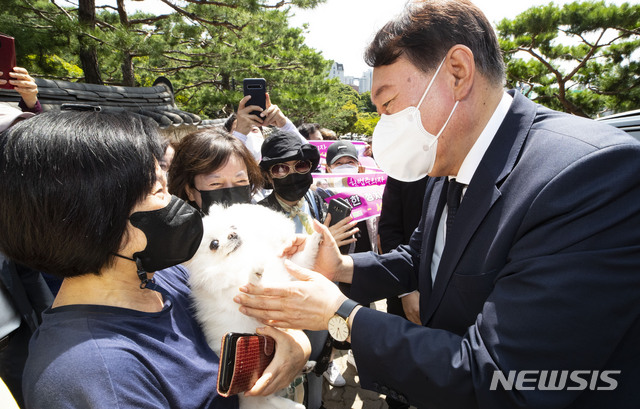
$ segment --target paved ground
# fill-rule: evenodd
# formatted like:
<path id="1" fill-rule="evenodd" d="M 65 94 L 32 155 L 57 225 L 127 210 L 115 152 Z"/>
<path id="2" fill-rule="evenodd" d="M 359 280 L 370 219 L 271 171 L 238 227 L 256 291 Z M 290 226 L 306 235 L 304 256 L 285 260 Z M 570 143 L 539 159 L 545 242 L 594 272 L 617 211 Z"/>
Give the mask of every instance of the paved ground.
<path id="1" fill-rule="evenodd" d="M 344 387 L 333 387 L 324 378 L 323 387 L 323 398 L 325 409 L 388 409 L 388 406 L 384 400 L 385 396 L 378 393 L 360 388 L 358 375 L 356 369 L 347 363 L 347 351 L 337 351 L 334 357 L 334 362 L 340 369 L 347 383 Z M 375 304 L 375 309 L 386 311 L 386 303 L 382 301 Z"/>

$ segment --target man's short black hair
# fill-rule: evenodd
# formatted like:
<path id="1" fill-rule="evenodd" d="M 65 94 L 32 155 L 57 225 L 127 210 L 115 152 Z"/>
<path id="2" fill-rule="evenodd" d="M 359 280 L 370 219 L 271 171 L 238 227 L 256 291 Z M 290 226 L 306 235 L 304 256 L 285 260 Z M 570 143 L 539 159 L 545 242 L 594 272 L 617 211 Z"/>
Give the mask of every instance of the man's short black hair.
<path id="1" fill-rule="evenodd" d="M 365 52 L 365 62 L 373 68 L 393 64 L 400 56 L 404 56 L 416 67 L 426 73 L 435 70 L 450 48 L 458 44 L 466 45 L 473 53 L 475 64 L 479 72 L 496 84 L 503 84 L 505 79 L 505 65 L 500 46 L 495 31 L 481 10 L 469 0 L 423 0 L 408 3 L 403 13 L 380 29 Z"/>
<path id="2" fill-rule="evenodd" d="M 61 277 L 69 277 L 92 273 L 98 274 L 101 269 L 111 264 L 123 241 L 129 215 L 134 206 L 149 194 L 156 180 L 156 162 L 163 154 L 155 122 L 135 114 L 123 113 L 64 111 L 50 111 L 17 124 L 0 135 L 0 250 L 14 260 L 39 270 Z"/>

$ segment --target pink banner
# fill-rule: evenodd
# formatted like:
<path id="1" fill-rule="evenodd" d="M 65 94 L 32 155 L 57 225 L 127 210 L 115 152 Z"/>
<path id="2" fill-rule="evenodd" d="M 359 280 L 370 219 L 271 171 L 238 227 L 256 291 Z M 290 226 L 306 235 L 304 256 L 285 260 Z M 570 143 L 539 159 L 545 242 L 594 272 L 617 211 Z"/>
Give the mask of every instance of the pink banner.
<path id="1" fill-rule="evenodd" d="M 387 175 L 378 168 L 372 158 L 363 155 L 367 145 L 363 142 L 355 141 L 353 143 L 359 154 L 359 161 L 366 169 L 365 173 L 345 174 L 319 173 L 313 173 L 314 183 L 311 187 L 328 203 L 334 197 L 344 198 L 352 207 L 351 215 L 358 221 L 367 219 L 372 217 L 379 216 L 382 203 L 382 196 L 386 183 Z M 323 173 L 326 169 L 326 155 L 327 149 L 334 141 L 309 141 L 318 148 L 321 156 L 321 167 Z"/>

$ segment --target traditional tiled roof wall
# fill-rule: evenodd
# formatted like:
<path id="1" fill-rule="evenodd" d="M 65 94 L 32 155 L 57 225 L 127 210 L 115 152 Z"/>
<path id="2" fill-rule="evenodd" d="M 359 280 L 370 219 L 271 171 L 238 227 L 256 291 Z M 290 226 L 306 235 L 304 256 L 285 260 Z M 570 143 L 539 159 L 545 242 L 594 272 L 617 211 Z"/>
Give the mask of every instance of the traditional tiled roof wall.
<path id="1" fill-rule="evenodd" d="M 106 111 L 128 110 L 151 118 L 157 122 L 165 136 L 179 139 L 184 133 L 193 131 L 201 121 L 200 116 L 178 109 L 174 102 L 170 84 L 167 80 L 155 82 L 158 84 L 151 87 L 136 87 L 108 86 L 56 80 L 36 79 L 38 87 L 38 98 L 44 110 L 59 109 L 60 105 L 67 103 L 99 106 Z M 21 97 L 13 90 L 0 89 L 0 101 L 13 102 L 18 102 Z"/>

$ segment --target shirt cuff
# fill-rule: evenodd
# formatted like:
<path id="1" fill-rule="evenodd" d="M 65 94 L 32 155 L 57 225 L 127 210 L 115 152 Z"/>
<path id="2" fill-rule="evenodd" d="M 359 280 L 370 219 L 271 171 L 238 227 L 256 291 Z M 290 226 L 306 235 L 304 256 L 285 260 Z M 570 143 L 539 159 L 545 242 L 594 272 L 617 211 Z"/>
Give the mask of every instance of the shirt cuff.
<path id="1" fill-rule="evenodd" d="M 21 98 L 18 104 L 18 107 L 24 112 L 32 112 L 30 113 L 38 114 L 42 112 L 42 108 L 39 100 L 35 103 L 34 107 L 30 108 L 28 108 L 26 104 L 22 98 Z"/>

